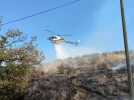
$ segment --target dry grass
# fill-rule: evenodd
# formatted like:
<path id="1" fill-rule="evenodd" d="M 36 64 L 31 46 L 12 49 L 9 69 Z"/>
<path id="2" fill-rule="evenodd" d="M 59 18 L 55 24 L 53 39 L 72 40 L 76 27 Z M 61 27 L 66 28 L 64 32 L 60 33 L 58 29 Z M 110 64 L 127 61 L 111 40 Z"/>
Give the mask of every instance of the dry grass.
<path id="1" fill-rule="evenodd" d="M 40 70 L 36 70 L 31 80 L 28 92 L 25 97 L 25 100 L 128 100 L 128 93 L 127 80 L 127 76 L 125 73 L 117 72 L 113 72 L 111 69 L 114 64 L 122 62 L 124 60 L 124 56 L 120 53 L 109 53 L 111 54 L 88 55 L 80 57 L 67 59 L 63 61 L 57 61 L 51 64 L 44 65 L 44 67 L 41 67 Z"/>

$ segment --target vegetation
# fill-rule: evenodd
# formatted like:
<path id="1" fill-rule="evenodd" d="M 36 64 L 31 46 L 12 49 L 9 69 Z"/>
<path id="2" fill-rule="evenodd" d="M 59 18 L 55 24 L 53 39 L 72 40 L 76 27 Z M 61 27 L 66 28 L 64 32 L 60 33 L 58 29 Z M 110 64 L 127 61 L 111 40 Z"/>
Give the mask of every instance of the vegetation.
<path id="1" fill-rule="evenodd" d="M 6 34 L 0 36 L 0 100 L 19 100 L 23 99 L 24 94 L 27 92 L 28 82 L 30 78 L 33 66 L 40 64 L 43 58 L 42 54 L 36 48 L 36 38 L 34 37 L 31 38 L 31 40 L 26 39 L 26 36 L 24 36 L 24 33 L 18 30 L 9 30 L 9 31 L 5 33 Z"/>
<path id="2" fill-rule="evenodd" d="M 123 53 L 103 53 L 105 54 L 100 54 L 81 56 L 83 57 L 72 58 L 55 62 L 51 64 L 44 65 L 44 69 L 40 70 L 37 70 L 32 77 L 30 83 L 29 88 L 24 100 L 129 100 L 128 98 L 129 94 L 127 82 L 127 73 L 125 73 L 126 69 L 115 70 L 113 72 L 112 68 L 119 64 L 124 62 L 125 61 Z M 132 56 L 134 56 L 134 54 L 130 53 L 131 55 L 131 60 L 134 61 L 134 59 L 132 59 Z M 43 73 L 42 70 L 47 70 L 46 73 Z M 55 74 L 54 72 L 52 73 L 53 68 L 55 71 Z M 51 67 L 50 70 L 46 69 L 50 67 Z M 58 70 L 55 70 L 56 66 Z"/>

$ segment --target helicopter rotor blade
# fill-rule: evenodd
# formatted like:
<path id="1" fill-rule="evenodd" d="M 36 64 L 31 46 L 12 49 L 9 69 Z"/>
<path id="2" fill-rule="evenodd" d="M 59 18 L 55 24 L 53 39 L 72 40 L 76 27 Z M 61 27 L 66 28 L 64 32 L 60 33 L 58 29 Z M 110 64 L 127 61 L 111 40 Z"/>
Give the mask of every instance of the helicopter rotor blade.
<path id="1" fill-rule="evenodd" d="M 58 36 L 64 36 L 66 37 L 67 36 L 73 36 L 70 34 L 65 34 L 61 35 Z"/>
<path id="2" fill-rule="evenodd" d="M 55 32 L 48 29 L 45 29 L 45 31 L 52 34 L 52 35 L 57 34 Z"/>
<path id="3" fill-rule="evenodd" d="M 46 32 L 51 33 L 51 35 L 64 36 L 73 36 L 70 34 L 58 34 L 55 32 L 48 29 L 45 29 L 45 31 L 48 31 Z"/>

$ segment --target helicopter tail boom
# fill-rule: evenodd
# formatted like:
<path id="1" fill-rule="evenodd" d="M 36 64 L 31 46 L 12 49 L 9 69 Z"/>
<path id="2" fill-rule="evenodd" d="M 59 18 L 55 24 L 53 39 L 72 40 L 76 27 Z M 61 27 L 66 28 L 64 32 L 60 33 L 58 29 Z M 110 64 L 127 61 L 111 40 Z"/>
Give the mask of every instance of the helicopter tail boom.
<path id="1" fill-rule="evenodd" d="M 77 46 L 79 45 L 80 41 L 65 41 L 65 43 Z"/>

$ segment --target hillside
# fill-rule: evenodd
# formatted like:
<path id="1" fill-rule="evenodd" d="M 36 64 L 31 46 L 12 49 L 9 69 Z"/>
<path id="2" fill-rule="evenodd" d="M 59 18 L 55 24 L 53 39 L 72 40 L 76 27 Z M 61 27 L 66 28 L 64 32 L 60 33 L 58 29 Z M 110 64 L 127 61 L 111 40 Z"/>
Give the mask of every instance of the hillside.
<path id="1" fill-rule="evenodd" d="M 75 58 L 71 58 L 64 60 L 59 60 L 54 62 L 50 64 L 43 65 L 43 66 L 35 70 L 34 71 L 32 76 L 27 94 L 25 96 L 25 100 L 127 100 L 128 96 L 127 77 L 126 71 L 123 67 L 125 63 L 123 52 L 113 52 L 115 53 L 95 54 L 91 55 L 87 55 L 80 57 Z M 133 63 L 133 58 L 134 56 L 132 52 L 131 53 L 131 60 Z M 117 68 L 119 67 L 117 66 L 122 65 L 122 67 Z"/>

